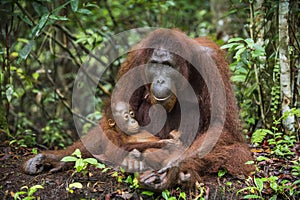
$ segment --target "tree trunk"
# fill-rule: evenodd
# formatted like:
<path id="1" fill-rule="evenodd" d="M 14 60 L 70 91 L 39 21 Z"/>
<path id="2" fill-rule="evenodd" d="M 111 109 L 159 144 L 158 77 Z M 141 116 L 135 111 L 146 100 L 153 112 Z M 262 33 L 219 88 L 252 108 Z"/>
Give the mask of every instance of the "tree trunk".
<path id="1" fill-rule="evenodd" d="M 281 105 L 283 114 L 289 111 L 292 103 L 291 76 L 290 61 L 288 48 L 289 46 L 289 27 L 288 23 L 289 9 L 289 1 L 287 0 L 280 0 L 279 5 L 279 47 L 280 69 L 280 75 L 281 95 L 281 99 L 282 103 Z M 287 132 L 288 131 L 294 131 L 294 127 L 295 121 L 294 116 L 290 115 L 285 119 L 283 120 L 283 124 Z"/>

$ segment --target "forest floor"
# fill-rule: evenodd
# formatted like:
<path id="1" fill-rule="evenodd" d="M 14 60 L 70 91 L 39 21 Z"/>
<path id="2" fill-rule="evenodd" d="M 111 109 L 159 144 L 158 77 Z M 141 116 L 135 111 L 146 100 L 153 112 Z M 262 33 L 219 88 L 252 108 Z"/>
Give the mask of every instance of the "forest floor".
<path id="1" fill-rule="evenodd" d="M 24 186 L 31 187 L 37 185 L 41 185 L 44 187 L 31 194 L 38 199 L 103 199 L 107 200 L 114 199 L 184 199 L 184 194 L 187 199 L 197 199 L 197 197 L 204 197 L 198 199 L 240 199 L 250 191 L 245 190 L 237 195 L 237 191 L 249 186 L 249 182 L 245 180 L 234 178 L 226 174 L 218 179 L 217 173 L 214 177 L 205 177 L 205 183 L 201 183 L 191 191 L 178 188 L 171 189 L 162 193 L 154 193 L 150 196 L 145 194 L 145 190 L 140 188 L 136 189 L 132 187 L 132 183 L 126 183 L 127 174 L 111 169 L 105 172 L 95 168 L 93 166 L 89 167 L 87 174 L 75 173 L 73 169 L 63 172 L 53 173 L 44 173 L 34 176 L 24 174 L 21 170 L 22 163 L 31 155 L 31 149 L 27 148 L 16 148 L 9 146 L 8 142 L 4 144 L 0 144 L 0 199 L 14 199 L 14 195 L 21 191 L 28 191 Z M 70 188 L 72 191 L 67 191 L 69 184 L 77 182 L 81 183 L 83 188 Z M 23 198 L 32 195 L 28 192 L 19 196 Z M 266 194 L 265 199 L 269 199 L 270 195 Z M 298 197 L 288 198 L 289 199 L 298 199 Z"/>

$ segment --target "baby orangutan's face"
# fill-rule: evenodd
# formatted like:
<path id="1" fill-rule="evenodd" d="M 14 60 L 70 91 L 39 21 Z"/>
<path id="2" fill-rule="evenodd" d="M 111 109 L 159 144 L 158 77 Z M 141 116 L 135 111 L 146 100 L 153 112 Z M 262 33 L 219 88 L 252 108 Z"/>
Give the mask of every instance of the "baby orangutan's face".
<path id="1" fill-rule="evenodd" d="M 134 113 L 131 108 L 130 105 L 124 102 L 119 102 L 117 103 L 112 105 L 112 110 L 113 116 L 115 120 L 117 126 L 128 135 L 132 135 L 138 133 L 140 129 L 140 127 L 138 123 L 134 117 Z"/>

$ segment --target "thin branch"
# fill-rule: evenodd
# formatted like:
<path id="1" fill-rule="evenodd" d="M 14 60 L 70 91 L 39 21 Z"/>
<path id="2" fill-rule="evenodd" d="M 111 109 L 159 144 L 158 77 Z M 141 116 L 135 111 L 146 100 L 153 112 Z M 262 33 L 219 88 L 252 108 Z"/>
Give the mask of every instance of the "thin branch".
<path id="1" fill-rule="evenodd" d="M 54 90 L 56 94 L 57 94 L 61 101 L 70 113 L 83 120 L 94 125 L 96 125 L 98 124 L 93 121 L 78 113 L 74 111 L 66 100 L 66 99 L 62 93 L 57 89 L 56 89 L 57 87 L 51 76 L 49 74 L 47 70 L 45 70 L 46 76 L 49 81 L 50 81 L 51 85 L 55 88 Z M 31 53 L 41 66 L 45 69 L 46 69 L 42 63 L 34 53 Z"/>
<path id="2" fill-rule="evenodd" d="M 115 27 L 118 27 L 118 25 L 113 15 L 110 7 L 107 0 L 103 1 L 105 2 L 105 5 L 108 11 L 110 17 Z"/>

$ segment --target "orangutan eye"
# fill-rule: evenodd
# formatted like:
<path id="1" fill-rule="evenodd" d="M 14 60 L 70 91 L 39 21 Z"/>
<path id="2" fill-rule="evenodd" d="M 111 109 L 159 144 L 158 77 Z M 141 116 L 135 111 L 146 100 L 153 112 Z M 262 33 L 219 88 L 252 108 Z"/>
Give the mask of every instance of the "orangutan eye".
<path id="1" fill-rule="evenodd" d="M 129 118 L 129 114 L 124 114 L 124 119 L 127 121 Z"/>
<path id="2" fill-rule="evenodd" d="M 133 111 L 130 111 L 129 113 L 131 117 L 134 117 L 135 116 Z"/>

